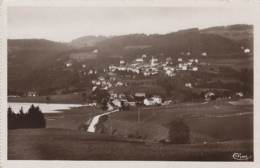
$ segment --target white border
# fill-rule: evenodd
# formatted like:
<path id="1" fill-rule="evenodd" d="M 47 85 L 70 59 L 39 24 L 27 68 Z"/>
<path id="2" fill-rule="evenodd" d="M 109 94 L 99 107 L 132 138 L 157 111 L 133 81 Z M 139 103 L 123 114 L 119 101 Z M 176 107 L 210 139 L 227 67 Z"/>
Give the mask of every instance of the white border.
<path id="1" fill-rule="evenodd" d="M 199 167 L 207 167 L 216 168 L 222 166 L 238 168 L 250 168 L 259 166 L 259 147 L 259 126 L 258 122 L 259 116 L 258 112 L 259 106 L 257 102 L 259 99 L 259 90 L 260 82 L 258 72 L 260 72 L 257 63 L 259 63 L 260 31 L 260 4 L 255 1 L 188 1 L 154 1 L 89 1 L 65 1 L 61 0 L 55 1 L 49 1 L 13 0 L 5 0 L 1 2 L 1 80 L 1 145 L 1 167 L 7 168 L 16 167 L 35 167 L 39 168 L 56 167 L 70 168 L 71 167 L 120 167 L 128 168 L 137 167 L 147 168 L 160 167 L 190 167 L 194 168 Z M 7 131 L 6 126 L 7 122 L 6 120 L 7 116 L 6 112 L 7 106 L 7 39 L 7 6 L 119 6 L 117 7 L 127 6 L 132 7 L 136 6 L 149 7 L 193 7 L 212 7 L 235 8 L 248 8 L 254 10 L 256 15 L 247 17 L 254 17 L 255 21 L 254 28 L 254 52 L 255 50 L 254 59 L 254 78 L 255 82 L 254 87 L 254 100 L 255 98 L 254 108 L 254 162 L 190 162 L 168 161 L 13 161 L 7 160 Z"/>

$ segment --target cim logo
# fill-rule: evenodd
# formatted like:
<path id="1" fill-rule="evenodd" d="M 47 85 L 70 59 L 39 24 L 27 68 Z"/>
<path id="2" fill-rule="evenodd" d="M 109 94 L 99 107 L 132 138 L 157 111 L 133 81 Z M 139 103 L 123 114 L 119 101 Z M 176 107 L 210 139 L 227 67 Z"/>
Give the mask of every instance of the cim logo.
<path id="1" fill-rule="evenodd" d="M 246 155 L 242 155 L 241 153 L 235 153 L 234 152 L 233 157 L 235 160 L 243 161 L 247 161 L 251 158 L 252 158 L 251 154 L 250 156 Z"/>

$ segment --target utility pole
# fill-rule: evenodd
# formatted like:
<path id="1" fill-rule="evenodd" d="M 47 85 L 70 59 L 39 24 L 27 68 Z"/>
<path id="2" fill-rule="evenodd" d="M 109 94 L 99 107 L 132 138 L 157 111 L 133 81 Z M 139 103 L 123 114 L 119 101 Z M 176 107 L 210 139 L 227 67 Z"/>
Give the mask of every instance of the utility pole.
<path id="1" fill-rule="evenodd" d="M 138 122 L 140 122 L 140 108 L 138 108 Z"/>

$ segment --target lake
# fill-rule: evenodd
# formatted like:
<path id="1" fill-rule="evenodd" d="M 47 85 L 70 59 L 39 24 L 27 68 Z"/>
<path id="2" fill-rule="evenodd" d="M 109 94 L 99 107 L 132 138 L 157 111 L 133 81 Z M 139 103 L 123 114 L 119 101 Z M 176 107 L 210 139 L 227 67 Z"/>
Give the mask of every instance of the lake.
<path id="1" fill-rule="evenodd" d="M 55 104 L 39 103 L 20 103 L 8 102 L 8 107 L 10 106 L 15 113 L 19 113 L 19 109 L 20 111 L 21 107 L 23 107 L 23 111 L 26 113 L 32 104 L 35 106 L 39 106 L 41 111 L 44 113 L 59 113 L 63 110 L 70 109 L 72 107 L 80 107 L 84 105 L 80 104 Z"/>

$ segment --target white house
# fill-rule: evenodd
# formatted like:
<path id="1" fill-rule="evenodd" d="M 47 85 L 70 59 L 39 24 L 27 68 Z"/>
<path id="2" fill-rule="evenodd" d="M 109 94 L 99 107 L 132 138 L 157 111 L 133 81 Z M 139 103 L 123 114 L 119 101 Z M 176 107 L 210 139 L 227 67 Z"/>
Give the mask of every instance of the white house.
<path id="1" fill-rule="evenodd" d="M 123 83 L 119 81 L 116 83 L 116 86 L 123 86 Z"/>
<path id="2" fill-rule="evenodd" d="M 187 66 L 183 65 L 185 66 L 182 66 L 182 70 L 187 70 Z"/>
<path id="3" fill-rule="evenodd" d="M 211 92 L 207 92 L 205 95 L 206 100 L 207 99 L 210 99 L 211 96 L 215 96 L 215 94 Z"/>
<path id="4" fill-rule="evenodd" d="M 97 78 L 99 79 L 97 80 L 104 81 L 105 79 L 105 78 L 101 76 Z"/>
<path id="5" fill-rule="evenodd" d="M 145 97 L 147 95 L 143 92 L 136 92 L 135 95 L 135 97 Z"/>
<path id="6" fill-rule="evenodd" d="M 37 93 L 35 92 L 28 92 L 28 97 L 36 97 Z"/>
<path id="7" fill-rule="evenodd" d="M 72 66 L 72 63 L 67 63 L 66 66 L 68 67 Z"/>
<path id="8" fill-rule="evenodd" d="M 98 51 L 98 49 L 96 49 L 92 52 L 95 53 L 99 52 Z"/>
<path id="9" fill-rule="evenodd" d="M 194 71 L 198 71 L 198 67 L 195 66 L 191 69 Z"/>
<path id="10" fill-rule="evenodd" d="M 250 48 L 249 50 L 248 48 L 244 50 L 244 53 L 250 53 Z"/>
<path id="11" fill-rule="evenodd" d="M 192 85 L 191 83 L 185 83 L 186 88 L 187 87 L 190 87 L 191 89 Z"/>
<path id="12" fill-rule="evenodd" d="M 143 57 L 139 58 L 137 58 L 136 61 L 139 62 L 143 62 Z"/>
<path id="13" fill-rule="evenodd" d="M 110 99 L 117 99 L 118 95 L 117 93 L 110 93 Z"/>
<path id="14" fill-rule="evenodd" d="M 150 105 L 154 105 L 156 103 L 152 100 L 154 99 L 149 98 L 145 98 L 147 99 L 144 99 L 144 104 L 149 106 Z"/>
<path id="15" fill-rule="evenodd" d="M 181 62 L 182 60 L 182 58 L 178 58 L 178 61 Z"/>
<path id="16" fill-rule="evenodd" d="M 151 99 L 155 102 L 153 103 L 161 104 L 162 102 L 162 98 L 160 96 L 156 95 L 154 95 Z"/>
<path id="17" fill-rule="evenodd" d="M 82 64 L 82 68 L 86 68 L 86 65 L 84 64 Z"/>
<path id="18" fill-rule="evenodd" d="M 120 64 L 124 64 L 125 63 L 124 60 L 120 60 Z"/>
<path id="19" fill-rule="evenodd" d="M 241 97 L 243 97 L 243 93 L 242 92 L 238 92 L 234 95 Z"/>
<path id="20" fill-rule="evenodd" d="M 195 59 L 195 63 L 198 63 L 198 59 Z"/>
<path id="21" fill-rule="evenodd" d="M 207 54 L 208 53 L 204 52 L 200 55 L 205 56 L 207 56 Z"/>
<path id="22" fill-rule="evenodd" d="M 144 54 L 143 53 L 142 58 L 145 58 L 148 57 Z"/>

